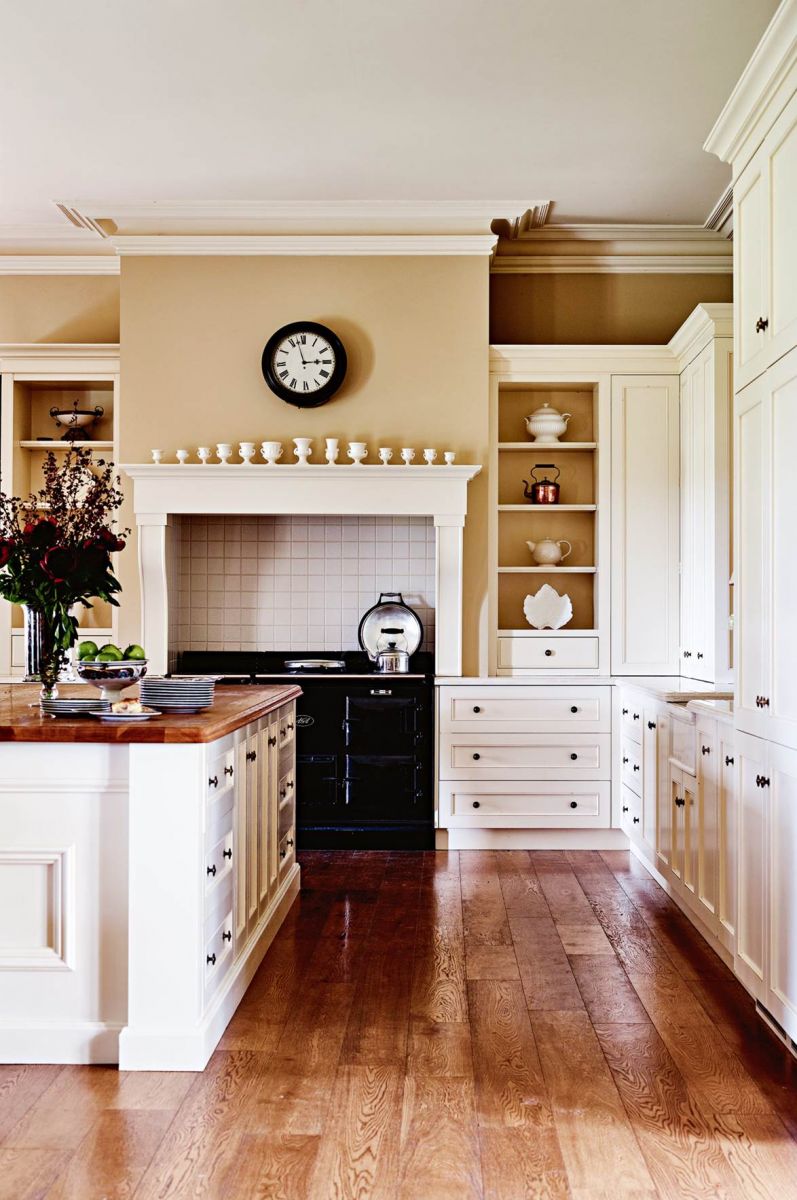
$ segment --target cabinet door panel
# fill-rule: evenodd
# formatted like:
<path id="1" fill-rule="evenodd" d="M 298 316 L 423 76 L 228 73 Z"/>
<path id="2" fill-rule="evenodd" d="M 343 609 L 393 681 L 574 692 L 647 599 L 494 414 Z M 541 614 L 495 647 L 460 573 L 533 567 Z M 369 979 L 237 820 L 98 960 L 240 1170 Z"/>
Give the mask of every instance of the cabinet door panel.
<path id="1" fill-rule="evenodd" d="M 772 553 L 771 586 L 772 607 L 770 649 L 772 685 L 766 696 L 770 697 L 768 738 L 797 750 L 797 622 L 795 618 L 795 605 L 797 601 L 797 552 L 795 538 L 797 515 L 797 467 L 795 463 L 797 444 L 797 350 L 769 370 L 766 376 L 771 405 L 772 435 L 772 501 L 771 534 Z M 797 226 L 797 212 L 793 223 Z"/>
<path id="2" fill-rule="evenodd" d="M 763 998 L 766 964 L 765 928 L 767 883 L 766 858 L 766 809 L 767 791 L 757 785 L 756 778 L 767 773 L 766 753 L 767 745 L 763 740 L 739 733 L 736 754 L 739 767 L 737 777 L 739 784 L 739 841 L 738 900 L 735 965 L 736 973 L 759 1000 Z"/>
<path id="3" fill-rule="evenodd" d="M 666 712 L 660 712 L 657 721 L 658 743 L 658 777 L 656 818 L 657 826 L 656 843 L 658 866 L 665 872 L 672 868 L 673 836 L 673 809 L 669 755 L 669 718 Z"/>
<path id="4" fill-rule="evenodd" d="M 683 772 L 681 778 L 681 797 L 684 802 L 680 809 L 684 820 L 683 839 L 683 857 L 682 880 L 686 887 L 693 893 L 697 891 L 699 871 L 699 815 L 696 779 Z"/>
<path id="5" fill-rule="evenodd" d="M 615 674 L 678 674 L 678 433 L 679 385 L 677 377 L 616 376 L 612 382 L 612 543 L 612 669 Z"/>
<path id="6" fill-rule="evenodd" d="M 736 298 L 735 315 L 737 362 L 737 387 L 743 387 L 764 369 L 766 361 L 766 336 L 755 327 L 760 318 L 766 318 L 766 253 L 767 235 L 765 227 L 766 215 L 766 182 L 762 165 L 763 157 L 759 152 L 741 175 L 734 189 L 734 249 L 735 269 L 734 294 Z"/>
<path id="7" fill-rule="evenodd" d="M 765 143 L 769 188 L 770 239 L 767 265 L 769 269 L 769 302 L 768 307 L 770 344 L 767 361 L 773 362 L 793 347 L 797 339 L 797 220 L 795 216 L 795 199 L 797 195 L 797 95 L 791 101 L 773 128 Z"/>
<path id="8" fill-rule="evenodd" d="M 773 745 L 770 749 L 769 785 L 770 825 L 769 834 L 770 856 L 770 879 L 769 990 L 767 1006 L 791 1036 L 797 1038 L 797 873 L 794 868 L 797 863 L 797 751 Z"/>
<path id="9" fill-rule="evenodd" d="M 234 903 L 235 945 L 236 956 L 242 950 L 246 940 L 248 917 L 247 883 L 248 865 L 247 842 L 246 755 L 246 739 L 242 735 L 236 747 L 236 777 L 234 819 Z"/>
<path id="10" fill-rule="evenodd" d="M 737 549 L 735 600 L 736 619 L 735 642 L 737 671 L 736 706 L 737 726 L 745 732 L 766 736 L 767 712 L 760 705 L 760 697 L 770 695 L 769 619 L 770 507 L 770 411 L 765 378 L 759 378 L 736 397 L 736 541 Z"/>
<path id="11" fill-rule="evenodd" d="M 652 848 L 656 843 L 657 830 L 656 825 L 657 794 L 659 749 L 658 744 L 658 709 L 654 706 L 646 706 L 643 711 L 643 753 L 642 757 L 643 771 L 642 796 L 642 835 L 645 842 Z"/>
<path id="12" fill-rule="evenodd" d="M 737 915 L 737 860 L 738 830 L 736 769 L 736 757 L 733 735 L 720 737 L 718 745 L 719 807 L 719 873 L 718 914 L 721 925 L 730 937 L 735 937 Z"/>
<path id="13" fill-rule="evenodd" d="M 705 728 L 698 728 L 698 897 L 708 920 L 716 915 L 719 883 L 719 798 L 717 748 L 715 735 Z"/>
<path id="14" fill-rule="evenodd" d="M 683 881 L 685 869 L 686 836 L 685 825 L 685 798 L 683 794 L 683 782 L 681 769 L 671 765 L 669 779 L 669 791 L 671 818 L 671 855 L 670 864 L 673 874 Z"/>

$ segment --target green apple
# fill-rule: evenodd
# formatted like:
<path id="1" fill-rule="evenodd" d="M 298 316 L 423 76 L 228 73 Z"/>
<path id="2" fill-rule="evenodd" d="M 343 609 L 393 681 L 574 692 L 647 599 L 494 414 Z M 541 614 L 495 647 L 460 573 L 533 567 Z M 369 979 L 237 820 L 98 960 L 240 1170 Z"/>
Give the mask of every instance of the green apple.
<path id="1" fill-rule="evenodd" d="M 126 649 L 124 653 L 124 659 L 129 660 L 146 660 L 146 654 L 143 648 L 137 644 L 131 644 Z"/>
<path id="2" fill-rule="evenodd" d="M 103 647 L 97 657 L 102 661 L 123 661 L 123 656 L 122 652 L 115 644 L 108 644 Z"/>
<path id="3" fill-rule="evenodd" d="M 95 659 L 99 651 L 97 644 L 93 641 L 87 640 L 80 643 L 78 647 L 77 654 L 79 661 Z"/>

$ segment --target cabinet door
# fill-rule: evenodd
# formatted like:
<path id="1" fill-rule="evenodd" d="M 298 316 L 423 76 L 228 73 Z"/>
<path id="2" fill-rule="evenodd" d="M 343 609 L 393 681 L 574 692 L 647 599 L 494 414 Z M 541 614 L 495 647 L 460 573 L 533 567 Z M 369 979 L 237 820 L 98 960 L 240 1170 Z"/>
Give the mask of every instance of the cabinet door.
<path id="1" fill-rule="evenodd" d="M 762 794 L 769 797 L 769 959 L 767 1007 L 793 1039 L 797 1037 L 797 873 L 794 868 L 797 863 L 797 751 L 771 744 L 769 750 L 769 766 Z"/>
<path id="2" fill-rule="evenodd" d="M 656 844 L 657 830 L 656 819 L 657 805 L 659 748 L 658 743 L 658 708 L 654 705 L 646 705 L 643 710 L 643 723 L 642 763 L 643 769 L 642 792 L 642 837 L 652 851 Z"/>
<path id="3" fill-rule="evenodd" d="M 765 368 L 768 341 L 766 330 L 760 329 L 760 322 L 767 319 L 766 246 L 767 185 L 762 147 L 743 172 L 734 187 L 734 260 L 735 334 L 737 387 L 743 388 Z"/>
<path id="4" fill-rule="evenodd" d="M 738 897 L 735 961 L 735 971 L 747 988 L 758 998 L 763 1000 L 766 974 L 766 946 L 765 933 L 767 884 L 766 853 L 767 836 L 766 831 L 768 790 L 759 786 L 758 779 L 767 775 L 767 743 L 761 739 L 738 733 L 736 755 L 738 766 L 737 778 L 739 786 Z"/>
<path id="5" fill-rule="evenodd" d="M 714 928 L 718 902 L 720 835 L 718 763 L 716 729 L 706 724 L 698 724 L 697 780 L 698 790 L 698 861 L 697 894 L 708 928 Z"/>
<path id="6" fill-rule="evenodd" d="M 682 771 L 681 776 L 681 794 L 682 804 L 679 808 L 683 818 L 683 832 L 682 881 L 689 891 L 696 893 L 698 888 L 700 835 L 697 784 L 696 778 Z"/>
<path id="7" fill-rule="evenodd" d="M 246 859 L 247 881 L 247 929 L 250 934 L 257 924 L 259 903 L 259 862 L 260 816 L 257 773 L 249 757 L 253 748 L 251 731 L 248 727 L 245 745 L 246 807 Z"/>
<path id="8" fill-rule="evenodd" d="M 280 761 L 279 733 L 283 714 L 281 709 L 271 714 L 268 725 L 264 732 L 265 741 L 268 752 L 267 758 L 268 778 L 264 798 L 264 807 L 267 813 L 267 839 L 264 858 L 267 864 L 270 894 L 274 893 L 277 887 L 278 869 L 278 796 Z"/>
<path id="9" fill-rule="evenodd" d="M 247 836 L 248 830 L 247 822 L 246 755 L 247 747 L 245 730 L 241 730 L 237 735 L 236 752 L 236 779 L 234 811 L 234 915 L 235 951 L 237 955 L 242 951 L 247 939 L 248 911 L 247 877 L 248 871 Z"/>
<path id="10" fill-rule="evenodd" d="M 269 812 L 268 804 L 270 780 L 267 737 L 268 722 L 264 721 L 264 730 L 259 728 L 253 731 L 248 740 L 249 774 L 252 790 L 256 797 L 258 812 L 258 858 L 257 877 L 258 899 L 258 918 L 262 917 L 267 908 L 270 891 L 268 856 L 270 843 Z"/>
<path id="11" fill-rule="evenodd" d="M 695 363 L 691 363 L 680 376 L 680 673 L 685 676 L 692 676 L 697 638 L 695 623 L 696 599 L 695 594 L 695 568 L 694 523 L 696 476 L 696 451 L 693 434 L 695 399 L 695 393 L 700 386 L 700 373 Z"/>
<path id="12" fill-rule="evenodd" d="M 773 127 L 764 144 L 765 168 L 768 179 L 769 204 L 768 208 L 769 236 L 767 252 L 767 267 L 769 290 L 766 315 L 769 319 L 767 362 L 774 362 L 797 345 L 797 222 L 795 211 L 797 204 L 797 96 L 794 96 Z"/>
<path id="13" fill-rule="evenodd" d="M 719 868 L 718 891 L 718 916 L 721 928 L 725 933 L 724 942 L 729 949 L 733 949 L 737 917 L 737 883 L 738 831 L 736 761 L 733 732 L 728 729 L 727 733 L 720 733 L 718 741 L 719 817 Z"/>
<path id="14" fill-rule="evenodd" d="M 615 376 L 612 381 L 612 669 L 615 674 L 678 674 L 678 499 L 679 377 Z"/>
<path id="15" fill-rule="evenodd" d="M 669 792 L 671 816 L 671 853 L 670 864 L 672 872 L 677 878 L 683 881 L 685 870 L 686 844 L 685 817 L 685 799 L 683 793 L 682 770 L 670 763 L 669 780 Z"/>
<path id="16" fill-rule="evenodd" d="M 658 746 L 658 778 L 656 812 L 657 831 L 656 836 L 657 864 L 660 870 L 665 874 L 672 869 L 673 840 L 673 800 L 671 784 L 671 774 L 669 760 L 669 718 L 665 711 L 661 711 L 657 718 Z"/>
<path id="17" fill-rule="evenodd" d="M 735 660 L 737 668 L 736 726 L 746 732 L 766 737 L 767 717 L 760 700 L 770 694 L 770 644 L 769 640 L 770 568 L 770 504 L 771 468 L 770 445 L 771 419 L 766 377 L 760 377 L 736 396 L 735 445 L 735 517 L 737 557 L 735 568 Z"/>
<path id="18" fill-rule="evenodd" d="M 771 416 L 772 465 L 771 470 L 771 513 L 770 536 L 772 549 L 771 564 L 767 582 L 771 582 L 771 591 L 769 655 L 771 664 L 771 686 L 763 691 L 770 703 L 764 711 L 767 716 L 767 738 L 797 750 L 797 621 L 794 616 L 797 599 L 797 466 L 794 459 L 797 446 L 797 350 L 769 369 L 765 377 Z M 742 506 L 747 503 L 747 497 L 741 497 Z M 746 638 L 746 630 L 742 627 L 742 639 Z M 794 222 L 797 227 L 797 211 Z"/>

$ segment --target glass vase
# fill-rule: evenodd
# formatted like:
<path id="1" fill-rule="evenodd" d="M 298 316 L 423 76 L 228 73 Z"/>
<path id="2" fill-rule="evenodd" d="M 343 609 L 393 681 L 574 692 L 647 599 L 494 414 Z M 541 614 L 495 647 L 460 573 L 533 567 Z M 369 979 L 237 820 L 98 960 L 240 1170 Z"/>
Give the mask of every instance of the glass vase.
<path id="1" fill-rule="evenodd" d="M 23 605 L 25 653 L 25 682 L 41 682 L 40 699 L 57 697 L 58 693 L 57 683 L 64 661 L 64 653 L 58 645 L 47 613 L 42 610 Z"/>

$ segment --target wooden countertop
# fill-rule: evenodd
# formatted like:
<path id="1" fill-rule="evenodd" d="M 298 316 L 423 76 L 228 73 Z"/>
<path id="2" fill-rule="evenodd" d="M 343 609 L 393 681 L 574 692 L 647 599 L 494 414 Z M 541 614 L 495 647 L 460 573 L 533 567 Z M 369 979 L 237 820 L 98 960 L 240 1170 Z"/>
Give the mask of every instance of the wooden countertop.
<path id="1" fill-rule="evenodd" d="M 279 686 L 216 686 L 214 706 L 205 712 L 191 715 L 164 714 L 149 721 L 112 724 L 90 717 L 74 719 L 44 717 L 36 705 L 39 692 L 38 684 L 20 684 L 0 686 L 0 742 L 147 744 L 182 744 L 211 742 L 228 734 L 300 695 L 302 690 L 293 683 Z M 86 685 L 61 685 L 58 690 L 61 696 L 74 695 L 85 696 L 89 693 Z"/>

